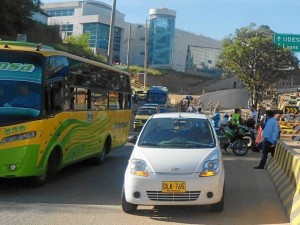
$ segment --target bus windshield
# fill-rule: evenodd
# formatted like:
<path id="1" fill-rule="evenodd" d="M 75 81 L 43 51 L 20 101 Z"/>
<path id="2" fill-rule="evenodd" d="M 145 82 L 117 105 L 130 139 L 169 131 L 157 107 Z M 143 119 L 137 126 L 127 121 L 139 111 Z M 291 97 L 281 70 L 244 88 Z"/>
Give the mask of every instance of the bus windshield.
<path id="1" fill-rule="evenodd" d="M 35 53 L 4 51 L 0 51 L 0 112 L 1 116 L 0 121 L 0 125 L 9 124 L 13 124 L 36 118 L 40 115 L 41 107 L 41 94 L 42 72 L 42 57 Z"/>
<path id="2" fill-rule="evenodd" d="M 165 111 L 167 107 L 168 97 L 168 91 L 167 87 L 161 86 L 151 86 L 147 92 L 146 101 L 146 103 L 158 104 L 161 112 Z"/>
<path id="3" fill-rule="evenodd" d="M 164 104 L 167 102 L 167 93 L 153 93 L 149 92 L 147 96 L 147 102 L 153 103 Z"/>

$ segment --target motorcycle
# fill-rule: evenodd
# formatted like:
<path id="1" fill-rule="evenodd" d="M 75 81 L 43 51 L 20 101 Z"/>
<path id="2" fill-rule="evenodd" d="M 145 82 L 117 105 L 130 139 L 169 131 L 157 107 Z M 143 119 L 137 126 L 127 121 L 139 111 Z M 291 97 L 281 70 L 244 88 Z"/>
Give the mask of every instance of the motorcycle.
<path id="1" fill-rule="evenodd" d="M 245 130 L 243 139 L 246 143 L 248 147 L 248 149 L 250 149 L 254 152 L 258 152 L 259 150 L 255 141 L 256 141 L 256 136 L 253 128 L 245 126 L 244 127 Z"/>
<path id="2" fill-rule="evenodd" d="M 236 156 L 243 156 L 247 154 L 248 150 L 248 141 L 249 139 L 247 137 L 247 141 L 244 139 L 245 135 L 245 131 L 249 129 L 245 126 L 234 126 L 230 124 L 220 128 L 217 132 L 219 139 L 220 147 L 226 151 L 227 154 L 229 149 L 231 149 Z"/>

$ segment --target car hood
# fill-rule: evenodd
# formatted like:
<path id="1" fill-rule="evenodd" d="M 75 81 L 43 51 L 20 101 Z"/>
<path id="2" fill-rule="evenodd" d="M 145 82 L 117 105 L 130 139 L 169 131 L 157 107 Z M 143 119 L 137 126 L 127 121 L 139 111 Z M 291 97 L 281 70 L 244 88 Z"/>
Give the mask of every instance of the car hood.
<path id="1" fill-rule="evenodd" d="M 136 114 L 135 119 L 139 119 L 146 120 L 150 118 L 152 116 L 150 115 L 137 115 Z"/>
<path id="2" fill-rule="evenodd" d="M 198 172 L 201 172 L 203 163 L 205 163 L 206 159 L 211 159 L 212 154 L 219 154 L 216 148 L 196 149 L 171 149 L 165 148 L 161 149 L 153 148 L 144 148 L 136 147 L 132 154 L 131 158 L 143 159 L 148 164 L 146 165 L 150 168 L 149 172 L 161 173 L 182 174 Z"/>

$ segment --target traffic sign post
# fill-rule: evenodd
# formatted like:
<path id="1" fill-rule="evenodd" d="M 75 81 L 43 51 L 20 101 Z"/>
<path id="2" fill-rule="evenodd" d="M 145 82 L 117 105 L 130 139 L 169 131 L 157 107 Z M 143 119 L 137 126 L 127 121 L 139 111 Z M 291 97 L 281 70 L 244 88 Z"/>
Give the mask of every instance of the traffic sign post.
<path id="1" fill-rule="evenodd" d="M 300 52 L 300 35 L 298 34 L 287 34 L 275 33 L 274 36 L 274 43 L 281 47 L 290 49 L 292 51 L 296 52 Z"/>

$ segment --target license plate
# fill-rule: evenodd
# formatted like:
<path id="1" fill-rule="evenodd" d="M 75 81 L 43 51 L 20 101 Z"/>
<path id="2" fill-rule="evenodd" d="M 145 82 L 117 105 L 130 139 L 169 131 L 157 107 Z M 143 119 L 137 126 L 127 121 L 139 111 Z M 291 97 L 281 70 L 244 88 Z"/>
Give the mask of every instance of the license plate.
<path id="1" fill-rule="evenodd" d="M 162 184 L 162 192 L 165 193 L 182 193 L 186 192 L 186 182 L 184 181 L 163 181 Z"/>

